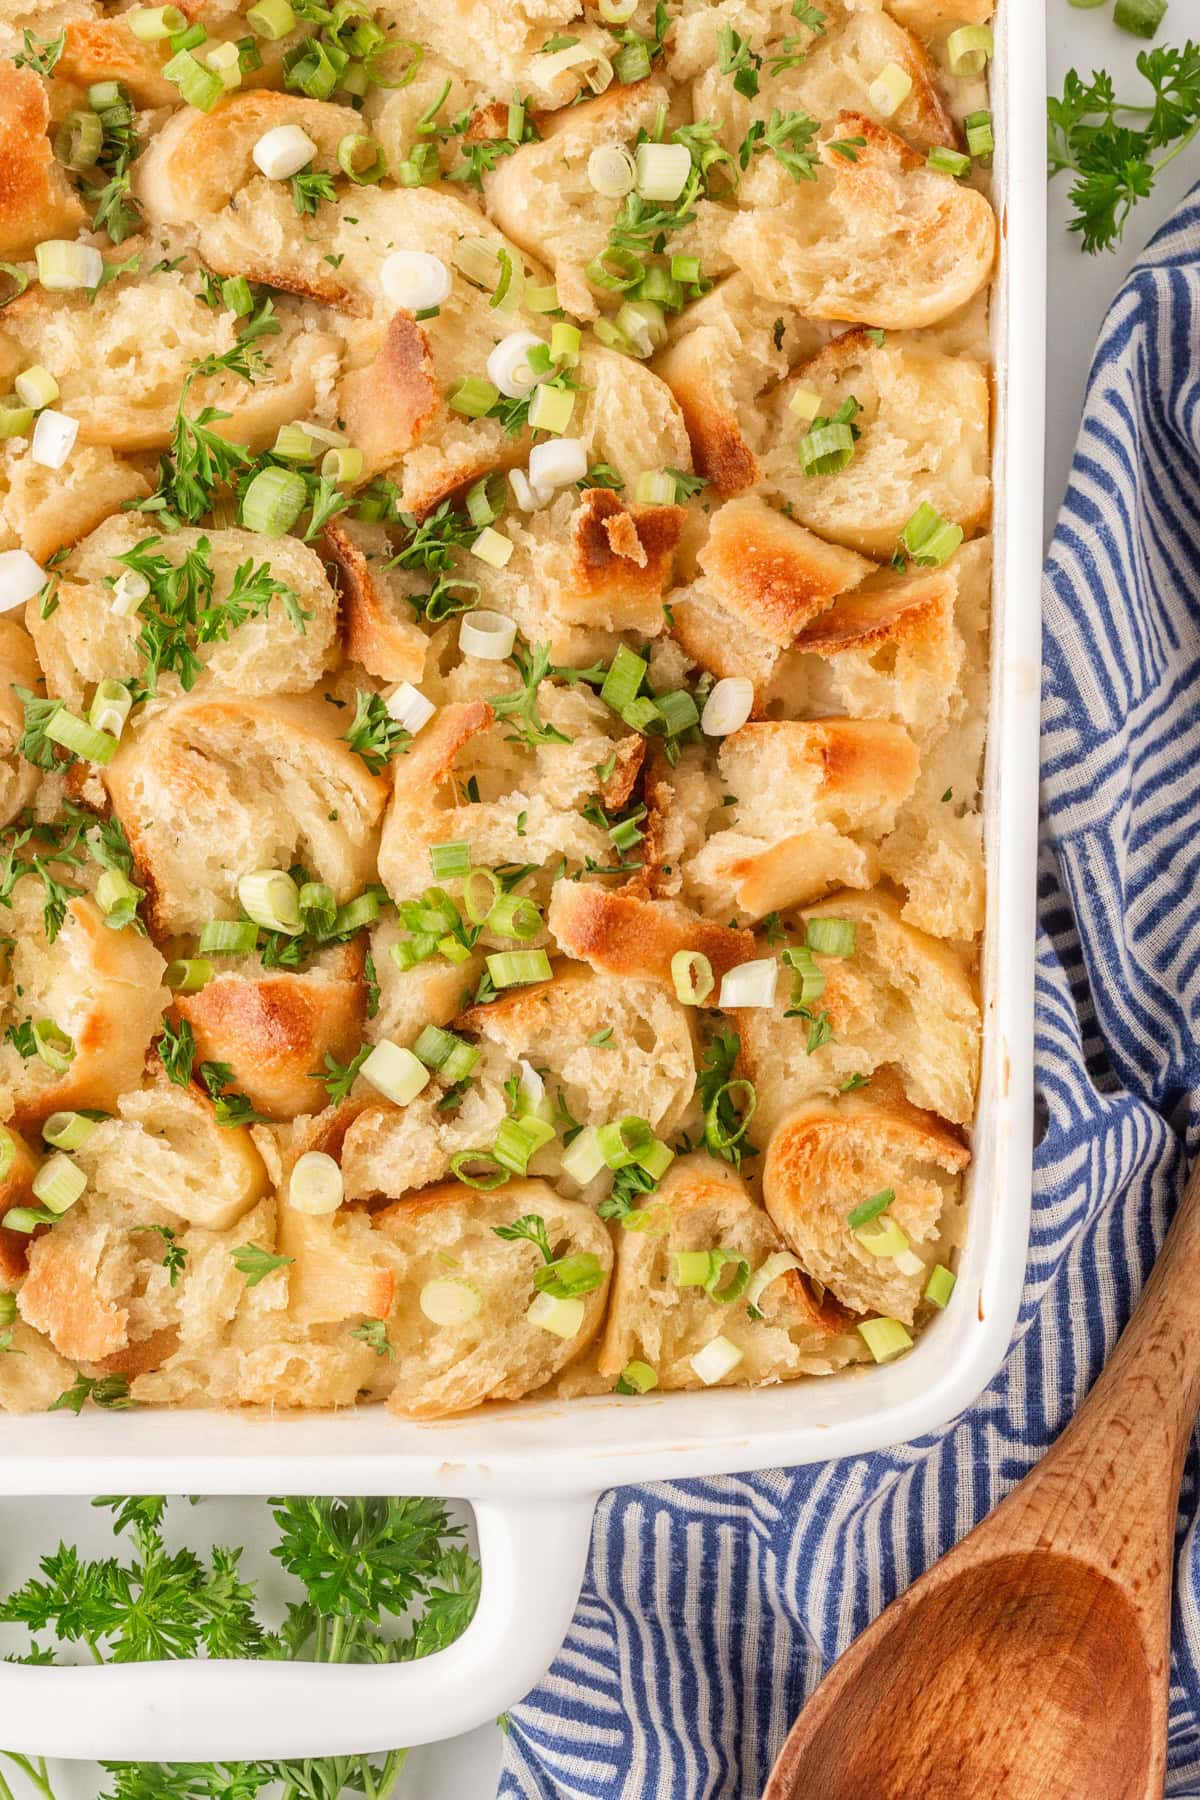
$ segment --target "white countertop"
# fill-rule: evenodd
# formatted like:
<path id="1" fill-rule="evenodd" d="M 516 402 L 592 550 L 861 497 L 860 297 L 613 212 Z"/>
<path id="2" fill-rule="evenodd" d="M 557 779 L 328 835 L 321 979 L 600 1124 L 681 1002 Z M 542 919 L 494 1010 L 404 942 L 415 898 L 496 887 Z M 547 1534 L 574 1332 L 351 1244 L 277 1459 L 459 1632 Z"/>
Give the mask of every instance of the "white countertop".
<path id="1" fill-rule="evenodd" d="M 1170 168 L 1152 199 L 1139 205 L 1130 222 L 1124 247 L 1116 254 L 1085 258 L 1065 231 L 1067 179 L 1059 176 L 1050 198 L 1046 518 L 1049 535 L 1066 480 L 1092 348 L 1102 317 L 1127 267 L 1191 182 L 1200 179 L 1200 142 Z M 465 1738 L 413 1752 L 401 1781 L 398 1800 L 493 1800 L 501 1754 L 501 1737 L 495 1727 L 486 1727 Z M 1124 72 L 1135 78 L 1134 62 L 1140 44 L 1111 27 L 1109 6 L 1092 11 L 1075 11 L 1066 0 L 1046 0 L 1051 85 L 1059 92 L 1068 67 L 1107 67 L 1118 81 Z M 76 1503 L 29 1502 L 4 1505 L 5 1551 L 0 1576 L 3 1586 L 30 1573 L 32 1555 L 52 1545 L 60 1531 L 100 1549 L 101 1536 Z M 81 1765 L 69 1771 L 59 1764 L 54 1781 L 61 1800 L 93 1800 L 98 1790 L 94 1774 Z M 242 1518 L 264 1517 L 260 1503 L 220 1503 L 225 1541 L 239 1541 Z M 1173 0 L 1162 37 L 1173 42 L 1187 31 L 1186 0 Z M 14 1793 L 23 1800 L 19 1776 L 13 1775 Z"/>

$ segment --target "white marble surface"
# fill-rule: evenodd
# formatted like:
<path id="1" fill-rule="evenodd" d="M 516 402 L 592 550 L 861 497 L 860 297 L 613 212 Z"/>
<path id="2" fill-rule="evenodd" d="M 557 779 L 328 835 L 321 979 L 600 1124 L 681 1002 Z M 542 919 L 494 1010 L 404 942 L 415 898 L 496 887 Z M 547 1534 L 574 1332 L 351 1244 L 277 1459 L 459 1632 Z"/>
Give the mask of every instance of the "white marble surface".
<path id="1" fill-rule="evenodd" d="M 1066 479 L 1092 347 L 1103 314 L 1130 262 L 1191 181 L 1200 179 L 1200 143 L 1171 167 L 1154 197 L 1136 210 L 1120 253 L 1084 258 L 1066 231 L 1065 177 L 1051 189 L 1049 241 L 1048 352 L 1049 377 L 1047 441 L 1046 523 L 1049 534 Z M 500 1733 L 492 1726 L 458 1740 L 413 1752 L 402 1778 L 397 1800 L 492 1800 L 502 1751 Z M 1046 0 L 1050 79 L 1057 92 L 1068 68 L 1102 66 L 1132 75 L 1139 44 L 1112 28 L 1107 7 L 1091 11 L 1075 11 L 1066 0 Z M 0 1580 L 5 1585 L 31 1571 L 33 1554 L 65 1535 L 100 1546 L 102 1539 L 94 1516 L 75 1502 L 2 1504 L 4 1554 L 0 1562 Z M 220 1502 L 202 1510 L 205 1530 L 227 1541 L 239 1541 L 263 1510 L 258 1502 Z M 54 1775 L 59 1800 L 96 1800 L 97 1773 L 82 1765 L 58 1765 Z M 1184 33 L 1189 0 L 1173 0 L 1164 35 Z"/>

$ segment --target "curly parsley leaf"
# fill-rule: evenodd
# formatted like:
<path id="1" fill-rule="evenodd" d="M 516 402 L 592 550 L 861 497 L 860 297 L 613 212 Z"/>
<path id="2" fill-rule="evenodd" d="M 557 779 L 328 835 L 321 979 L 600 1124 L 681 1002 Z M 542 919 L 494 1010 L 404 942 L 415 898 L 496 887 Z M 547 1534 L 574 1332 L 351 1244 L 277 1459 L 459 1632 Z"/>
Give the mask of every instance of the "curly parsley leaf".
<path id="1" fill-rule="evenodd" d="M 404 753 L 411 741 L 411 734 L 390 715 L 381 696 L 375 692 L 358 691 L 354 720 L 341 739 L 361 757 L 372 775 L 378 775 L 396 755 Z"/>
<path id="2" fill-rule="evenodd" d="M 248 1244 L 237 1247 L 230 1252 L 235 1267 L 244 1275 L 246 1288 L 253 1288 L 274 1271 L 292 1263 L 294 1258 L 284 1255 L 276 1255 L 255 1244 Z"/>
<path id="3" fill-rule="evenodd" d="M 359 1071 L 371 1049 L 371 1044 L 363 1044 L 354 1057 L 344 1065 L 339 1063 L 332 1053 L 326 1053 L 324 1059 L 325 1071 L 313 1071 L 310 1078 L 323 1083 L 326 1089 L 329 1104 L 338 1105 L 347 1098 Z"/>

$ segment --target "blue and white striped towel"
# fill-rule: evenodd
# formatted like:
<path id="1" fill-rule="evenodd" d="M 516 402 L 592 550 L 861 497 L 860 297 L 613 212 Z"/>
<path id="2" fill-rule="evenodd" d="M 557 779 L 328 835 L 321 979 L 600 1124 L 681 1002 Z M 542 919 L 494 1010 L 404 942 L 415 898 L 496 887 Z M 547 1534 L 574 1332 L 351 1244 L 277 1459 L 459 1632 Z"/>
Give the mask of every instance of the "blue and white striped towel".
<path id="1" fill-rule="evenodd" d="M 1150 247 L 1109 314 L 1098 346 L 1072 476 L 1046 569 L 1037 1038 L 1039 1124 L 1032 1242 L 1018 1335 L 1005 1367 L 975 1407 L 947 1430 L 882 1454 L 771 1474 L 618 1490 L 601 1500 L 586 1585 L 570 1635 L 546 1680 L 513 1713 L 500 1794 L 533 1800 L 755 1800 L 791 1719 L 830 1662 L 886 1603 L 1002 1498 L 1059 1432 L 1100 1369 L 1150 1268 L 1182 1183 L 1185 1136 L 1194 1142 L 1200 1098 L 1200 215 L 1199 188 Z M 1200 1472 L 1194 1443 L 1184 1475 L 1174 1631 L 1169 1796 L 1200 1795 Z"/>

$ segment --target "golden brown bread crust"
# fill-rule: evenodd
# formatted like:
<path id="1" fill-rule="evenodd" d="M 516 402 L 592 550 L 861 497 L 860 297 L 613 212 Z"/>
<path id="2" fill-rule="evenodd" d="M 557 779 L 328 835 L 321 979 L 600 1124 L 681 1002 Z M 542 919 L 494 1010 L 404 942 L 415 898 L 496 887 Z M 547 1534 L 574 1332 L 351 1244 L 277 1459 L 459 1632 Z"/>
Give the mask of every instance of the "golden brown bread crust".
<path id="1" fill-rule="evenodd" d="M 0 258 L 12 260 L 31 256 L 37 243 L 47 238 L 72 237 L 85 218 L 83 208 L 53 154 L 47 133 L 50 119 L 46 90 L 37 73 L 0 60 Z"/>
<path id="2" fill-rule="evenodd" d="M 392 587 L 387 570 L 381 567 L 391 550 L 382 527 L 355 525 L 336 518 L 326 526 L 324 538 L 326 550 L 338 570 L 348 655 L 370 674 L 384 681 L 419 683 L 424 669 L 428 640 Z"/>
<path id="3" fill-rule="evenodd" d="M 102 1297 L 99 1286 L 98 1242 L 83 1247 L 92 1254 L 81 1259 L 77 1242 L 62 1232 L 49 1231 L 37 1240 L 31 1252 L 29 1270 L 20 1288 L 20 1311 L 26 1323 L 47 1334 L 60 1353 L 76 1361 L 96 1365 L 124 1350 L 128 1342 L 129 1308 Z"/>
<path id="4" fill-rule="evenodd" d="M 0 1180 L 0 1220 L 13 1208 L 37 1206 L 32 1190 L 32 1180 L 42 1160 L 10 1124 L 4 1129 L 13 1147 L 12 1158 L 4 1175 Z M 11 1285 L 25 1274 L 32 1239 L 31 1235 L 4 1228 L 0 1224 L 0 1280 Z M 48 1227 L 40 1226 L 35 1229 L 38 1236 Z"/>
<path id="5" fill-rule="evenodd" d="M 170 53 L 162 44 L 140 42 L 122 18 L 72 20 L 65 26 L 65 44 L 54 71 L 57 78 L 73 80 L 83 86 L 108 79 L 124 83 L 136 103 L 147 108 L 178 104 L 178 89 L 165 79 L 161 70 Z"/>
<path id="6" fill-rule="evenodd" d="M 615 975 L 654 979 L 673 989 L 672 957 L 682 949 L 707 956 L 717 983 L 729 969 L 758 955 L 753 932 L 720 926 L 673 902 L 645 900 L 634 893 L 609 891 L 596 885 L 559 881 L 553 890 L 547 922 L 560 948 L 570 956 Z"/>
<path id="7" fill-rule="evenodd" d="M 864 650 L 888 642 L 922 636 L 941 616 L 953 592 L 953 577 L 943 570 L 914 570 L 898 577 L 886 572 L 868 578 L 859 588 L 838 597 L 833 606 L 798 632 L 794 647 L 822 656 L 835 656 L 848 649 Z"/>
<path id="8" fill-rule="evenodd" d="M 441 410 L 441 394 L 435 378 L 428 337 L 408 312 L 396 312 L 388 323 L 379 349 L 371 363 L 348 374 L 340 384 L 339 413 L 350 441 L 363 452 L 365 473 L 369 475 L 392 464 L 412 448 Z"/>
<path id="9" fill-rule="evenodd" d="M 364 951 L 360 942 L 340 946 L 328 963 L 303 974 L 277 969 L 249 979 L 233 974 L 218 975 L 196 994 L 176 996 L 176 1011 L 192 1025 L 198 1060 L 227 1062 L 233 1070 L 232 1085 L 248 1096 L 255 1110 L 273 1119 L 289 1119 L 311 1110 L 318 1092 L 313 1076 L 330 1056 L 342 1065 L 349 1061 L 361 1045 L 366 1012 L 366 991 L 362 978 Z"/>
<path id="10" fill-rule="evenodd" d="M 669 581 L 686 514 L 679 506 L 626 505 L 610 490 L 592 487 L 585 490 L 573 527 L 571 577 L 577 594 L 582 598 L 602 596 L 610 605 L 633 604 L 659 598 Z"/>
<path id="11" fill-rule="evenodd" d="M 826 609 L 838 594 L 862 581 L 875 566 L 857 553 L 826 543 L 754 496 L 729 502 L 712 515 L 709 536 L 697 559 L 723 609 L 772 643 L 785 647 L 807 623 Z"/>

